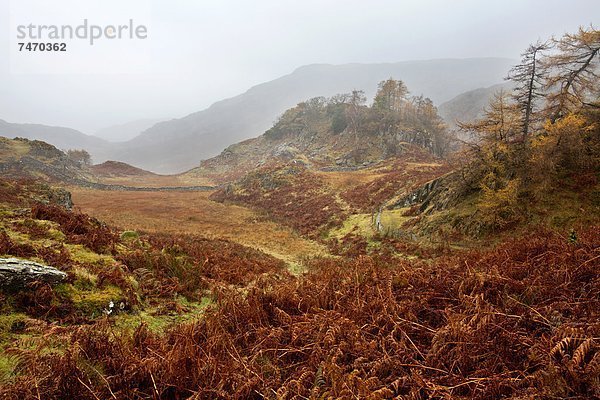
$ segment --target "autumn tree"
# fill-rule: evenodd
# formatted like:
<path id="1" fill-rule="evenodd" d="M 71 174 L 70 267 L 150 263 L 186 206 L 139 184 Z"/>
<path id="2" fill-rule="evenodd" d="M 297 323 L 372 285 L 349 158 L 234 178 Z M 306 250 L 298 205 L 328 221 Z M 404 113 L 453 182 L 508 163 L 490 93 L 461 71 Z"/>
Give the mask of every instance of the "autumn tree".
<path id="1" fill-rule="evenodd" d="M 366 102 L 364 91 L 360 90 L 353 90 L 350 95 L 348 99 L 347 116 L 348 121 L 348 125 L 351 131 L 358 137 L 363 115 L 363 108 Z"/>
<path id="2" fill-rule="evenodd" d="M 301 107 L 303 120 L 306 126 L 306 129 L 310 131 L 316 131 L 320 122 L 322 121 L 325 110 L 325 106 L 327 103 L 327 99 L 324 97 L 316 97 L 310 99 L 306 102 L 300 103 L 299 107 Z"/>
<path id="3" fill-rule="evenodd" d="M 520 170 L 522 163 L 522 146 L 514 146 L 521 141 L 516 139 L 522 134 L 521 111 L 510 94 L 502 91 L 496 93 L 485 110 L 483 117 L 475 122 L 459 124 L 460 129 L 471 135 L 472 140 L 466 143 L 467 149 L 467 156 L 471 161 L 464 164 L 462 175 L 466 185 L 470 188 L 482 191 L 478 206 L 482 214 L 481 218 L 488 225 L 494 228 L 502 228 L 518 220 L 519 211 L 519 191 L 522 185 Z"/>
<path id="4" fill-rule="evenodd" d="M 437 109 L 431 99 L 421 96 L 412 97 L 411 104 L 415 116 L 413 124 L 418 127 L 416 138 L 417 143 L 429 149 L 437 156 L 443 156 L 449 151 L 453 138 L 448 131 L 446 125 L 443 120 L 439 115 Z"/>
<path id="5" fill-rule="evenodd" d="M 600 78 L 598 74 L 600 59 L 600 32 L 592 27 L 588 29 L 580 28 L 576 34 L 567 34 L 559 39 L 553 39 L 553 43 L 558 52 L 545 58 L 543 65 L 546 76 L 546 89 L 549 93 L 547 99 L 547 109 L 553 122 L 569 112 L 587 105 L 597 107 L 598 98 L 600 94 Z"/>
<path id="6" fill-rule="evenodd" d="M 378 89 L 373 104 L 373 109 L 384 112 L 394 112 L 398 113 L 401 111 L 402 107 L 407 101 L 407 97 L 409 92 L 405 84 L 400 80 L 395 80 L 392 78 L 387 79 L 389 80 L 381 81 L 378 85 Z"/>
<path id="7" fill-rule="evenodd" d="M 521 129 L 520 122 L 520 118 L 518 105 L 512 101 L 512 95 L 502 90 L 494 94 L 489 104 L 485 109 L 483 117 L 475 122 L 469 123 L 459 123 L 459 128 L 473 136 L 474 142 L 480 144 L 487 145 L 499 142 L 515 142 Z"/>
<path id="8" fill-rule="evenodd" d="M 572 185 L 574 177 L 576 182 L 594 181 L 600 162 L 600 84 L 598 78 L 600 59 L 600 32 L 592 28 L 579 30 L 576 34 L 568 34 L 559 39 L 530 45 L 523 55 L 522 63 L 511 70 L 509 78 L 517 84 L 512 96 L 500 93 L 491 101 L 482 119 L 468 124 L 460 124 L 461 129 L 473 134 L 474 140 L 465 144 L 470 156 L 461 171 L 469 187 L 479 189 L 481 194 L 478 205 L 483 219 L 492 226 L 504 227 L 524 216 L 523 212 L 527 203 L 546 196 L 550 191 L 560 188 L 566 178 Z"/>

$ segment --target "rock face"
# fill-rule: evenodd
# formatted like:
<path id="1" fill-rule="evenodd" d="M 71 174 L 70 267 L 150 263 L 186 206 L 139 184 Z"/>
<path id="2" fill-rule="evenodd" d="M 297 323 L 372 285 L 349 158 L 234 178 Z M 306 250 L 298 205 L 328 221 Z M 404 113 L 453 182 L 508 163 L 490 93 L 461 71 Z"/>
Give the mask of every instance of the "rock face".
<path id="1" fill-rule="evenodd" d="M 453 185 L 450 183 L 458 178 L 456 173 L 450 173 L 439 178 L 432 180 L 416 190 L 401 199 L 394 204 L 389 208 L 397 208 L 410 207 L 420 203 L 419 212 L 433 211 L 447 208 L 456 202 L 458 196 L 451 189 Z"/>
<path id="2" fill-rule="evenodd" d="M 58 189 L 53 189 L 49 195 L 49 203 L 56 204 L 70 211 L 72 210 L 74 203 L 73 205 L 71 194 L 70 192 L 66 190 L 61 188 L 56 188 Z"/>
<path id="3" fill-rule="evenodd" d="M 0 258 L 0 289 L 5 290 L 17 290 L 25 288 L 27 284 L 34 282 L 41 282 L 51 284 L 56 284 L 62 282 L 67 278 L 67 274 L 52 267 L 42 265 L 31 261 L 14 258 Z"/>

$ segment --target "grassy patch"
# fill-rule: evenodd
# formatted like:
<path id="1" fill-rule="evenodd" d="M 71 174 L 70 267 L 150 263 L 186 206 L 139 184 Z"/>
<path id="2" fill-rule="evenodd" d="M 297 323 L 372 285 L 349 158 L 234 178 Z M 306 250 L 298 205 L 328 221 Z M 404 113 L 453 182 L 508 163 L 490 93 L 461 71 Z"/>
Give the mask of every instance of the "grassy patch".
<path id="1" fill-rule="evenodd" d="M 203 297 L 200 302 L 191 302 L 183 297 L 179 297 L 174 300 L 175 305 L 181 307 L 181 312 L 174 311 L 165 313 L 161 310 L 161 306 L 146 309 L 133 314 L 119 314 L 114 317 L 116 327 L 121 331 L 132 332 L 142 323 L 147 324 L 149 330 L 156 333 L 163 333 L 171 326 L 181 323 L 191 321 L 201 317 L 205 309 L 213 303 L 211 298 L 207 297 Z"/>
<path id="2" fill-rule="evenodd" d="M 123 300 L 123 294 L 120 288 L 109 285 L 101 289 L 85 290 L 75 285 L 67 284 L 61 284 L 54 289 L 59 296 L 72 300 L 74 307 L 88 317 L 93 318 L 102 315 L 103 310 L 107 309 L 111 301 L 116 305 Z"/>
<path id="3" fill-rule="evenodd" d="M 341 227 L 333 230 L 329 233 L 329 237 L 338 239 L 352 232 L 367 238 L 371 238 L 377 233 L 375 225 L 376 218 L 376 214 L 353 214 L 346 219 Z M 402 207 L 402 209 L 386 210 L 382 211 L 381 218 L 381 223 L 384 229 L 379 233 L 392 235 L 400 229 L 405 222 L 411 218 L 403 215 L 407 209 Z"/>
<path id="4" fill-rule="evenodd" d="M 15 369 L 17 365 L 17 359 L 9 355 L 0 354 L 0 384 L 5 384 L 10 382 L 15 375 Z"/>
<path id="5" fill-rule="evenodd" d="M 86 248 L 82 245 L 65 244 L 65 246 L 69 252 L 73 260 L 85 264 L 89 264 L 99 266 L 108 266 L 113 265 L 116 261 L 110 256 L 106 255 L 98 254 Z"/>

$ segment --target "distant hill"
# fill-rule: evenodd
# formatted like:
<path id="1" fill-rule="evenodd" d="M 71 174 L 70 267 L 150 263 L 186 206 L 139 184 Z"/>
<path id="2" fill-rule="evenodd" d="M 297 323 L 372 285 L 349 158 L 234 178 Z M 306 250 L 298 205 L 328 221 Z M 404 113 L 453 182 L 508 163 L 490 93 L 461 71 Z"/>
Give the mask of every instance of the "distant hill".
<path id="1" fill-rule="evenodd" d="M 130 165 L 122 162 L 114 161 L 107 161 L 103 163 L 91 166 L 90 169 L 98 178 L 119 177 L 140 177 L 155 176 L 156 174 Z"/>
<path id="2" fill-rule="evenodd" d="M 131 184 L 142 178 L 146 181 L 156 180 L 159 182 L 153 186 L 162 186 L 163 181 L 176 179 L 169 177 L 162 177 L 150 172 L 132 166 L 125 163 L 113 161 L 107 161 L 101 164 L 89 166 L 73 160 L 64 152 L 52 145 L 42 141 L 22 138 L 11 139 L 0 136 L 0 176 L 9 179 L 33 179 L 44 182 L 66 184 L 105 189 L 112 185 L 123 186 L 136 186 Z"/>
<path id="3" fill-rule="evenodd" d="M 189 179 L 206 178 L 218 183 L 226 183 L 238 179 L 251 170 L 270 164 L 283 162 L 303 165 L 311 169 L 332 170 L 352 170 L 366 167 L 384 160 L 396 158 L 410 152 L 420 154 L 419 159 L 433 159 L 447 150 L 450 142 L 445 126 L 432 103 L 417 97 L 404 96 L 393 105 L 380 105 L 396 91 L 380 95 L 377 105 L 358 105 L 349 98 L 341 99 L 337 96 L 305 101 L 285 111 L 275 124 L 259 137 L 242 141 L 228 147 L 217 156 L 201 162 L 200 166 L 182 174 Z M 397 81 L 389 81 L 392 86 Z"/>
<path id="4" fill-rule="evenodd" d="M 449 59 L 378 64 L 312 65 L 299 68 L 289 75 L 256 86 L 241 95 L 215 103 L 207 109 L 182 118 L 158 123 L 135 138 L 118 146 L 107 158 L 123 161 L 154 172 L 168 173 L 180 172 L 198 165 L 200 160 L 212 157 L 220 153 L 225 147 L 249 138 L 258 136 L 272 125 L 275 119 L 287 109 L 308 98 L 319 96 L 328 96 L 357 89 L 365 90 L 370 100 L 378 82 L 391 77 L 403 80 L 414 94 L 421 94 L 432 99 L 438 105 L 466 91 L 479 87 L 486 87 L 501 82 L 514 60 L 498 58 L 474 58 L 470 59 Z"/>
<path id="5" fill-rule="evenodd" d="M 150 128 L 164 119 L 142 119 L 104 128 L 95 132 L 93 135 L 109 142 L 122 142 L 130 140 L 134 138 L 144 131 Z"/>
<path id="6" fill-rule="evenodd" d="M 86 167 L 70 159 L 66 154 L 50 144 L 37 140 L 30 140 L 22 138 L 12 139 L 0 137 L 0 175 L 5 178 L 34 178 L 41 181 L 52 182 L 71 183 L 93 181 L 94 177 Z"/>
<path id="7" fill-rule="evenodd" d="M 503 90 L 508 92 L 512 90 L 512 83 L 507 82 L 488 87 L 471 90 L 461 94 L 443 103 L 438 106 L 438 111 L 440 115 L 451 127 L 456 126 L 457 122 L 469 122 L 477 119 L 483 116 L 484 109 L 495 94 Z"/>
<path id="8" fill-rule="evenodd" d="M 75 149 L 84 149 L 91 153 L 95 162 L 100 162 L 105 161 L 106 157 L 110 152 L 111 144 L 104 140 L 94 136 L 87 135 L 74 129 L 63 127 L 56 127 L 37 124 L 26 124 L 10 123 L 0 119 L 0 136 L 11 138 L 25 138 L 33 140 L 40 140 L 50 144 L 62 150 Z"/>

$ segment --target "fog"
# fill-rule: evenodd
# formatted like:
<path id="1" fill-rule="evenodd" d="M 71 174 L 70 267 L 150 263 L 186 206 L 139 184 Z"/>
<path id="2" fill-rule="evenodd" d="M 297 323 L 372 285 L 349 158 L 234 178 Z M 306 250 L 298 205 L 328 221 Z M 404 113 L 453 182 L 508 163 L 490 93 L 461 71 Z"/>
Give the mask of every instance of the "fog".
<path id="1" fill-rule="evenodd" d="M 63 54 L 71 63 L 68 68 L 43 72 L 49 56 L 37 53 L 35 61 L 40 67 L 38 72 L 15 71 L 11 61 L 10 47 L 18 40 L 10 15 L 19 0 L 0 0 L 0 118 L 12 122 L 27 122 L 71 127 L 90 134 L 105 127 L 145 118 L 176 118 L 205 108 L 214 102 L 243 92 L 253 85 L 290 73 L 299 66 L 315 63 L 390 62 L 420 59 L 486 57 L 490 56 L 516 58 L 527 45 L 535 40 L 576 30 L 579 26 L 594 23 L 591 17 L 600 15 L 600 2 L 596 0 L 538 0 L 534 1 L 426 0 L 403 1 L 395 0 L 312 0 L 206 1 L 188 0 L 144 2 L 140 10 L 123 8 L 124 1 L 86 0 L 86 9 L 96 11 L 84 13 L 62 1 L 38 1 L 40 7 L 51 3 L 55 9 L 53 14 L 76 20 L 99 18 L 106 21 L 126 17 L 144 21 L 148 26 L 148 38 L 141 59 L 137 42 L 126 43 L 113 55 L 110 45 L 86 50 L 85 60 L 72 60 L 80 55 L 75 52 Z M 40 9 L 30 0 L 31 22 L 50 24 L 55 22 L 40 17 Z"/>

